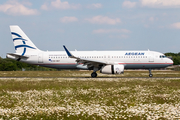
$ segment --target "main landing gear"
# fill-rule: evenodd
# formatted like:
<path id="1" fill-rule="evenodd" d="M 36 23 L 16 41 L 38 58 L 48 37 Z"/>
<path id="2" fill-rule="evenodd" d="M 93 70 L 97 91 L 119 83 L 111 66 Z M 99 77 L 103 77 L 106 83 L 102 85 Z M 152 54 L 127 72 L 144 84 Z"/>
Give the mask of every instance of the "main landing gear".
<path id="1" fill-rule="evenodd" d="M 91 75 L 92 79 L 93 78 L 97 77 L 97 75 L 96 71 L 98 71 L 98 68 L 96 67 L 93 68 L 93 73 Z"/>
<path id="2" fill-rule="evenodd" d="M 95 72 L 94 71 L 91 75 L 92 79 L 93 78 L 97 77 L 97 73 Z"/>
<path id="3" fill-rule="evenodd" d="M 153 77 L 153 74 L 151 73 L 151 69 L 149 69 L 149 77 Z"/>

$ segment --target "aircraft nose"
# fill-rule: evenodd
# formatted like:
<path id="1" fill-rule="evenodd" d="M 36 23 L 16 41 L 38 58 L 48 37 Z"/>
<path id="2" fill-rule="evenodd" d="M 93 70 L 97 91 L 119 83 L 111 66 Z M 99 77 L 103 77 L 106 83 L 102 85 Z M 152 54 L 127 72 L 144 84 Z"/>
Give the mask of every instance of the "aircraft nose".
<path id="1" fill-rule="evenodd" d="M 168 62 L 171 64 L 169 65 L 173 65 L 173 60 L 169 59 Z"/>

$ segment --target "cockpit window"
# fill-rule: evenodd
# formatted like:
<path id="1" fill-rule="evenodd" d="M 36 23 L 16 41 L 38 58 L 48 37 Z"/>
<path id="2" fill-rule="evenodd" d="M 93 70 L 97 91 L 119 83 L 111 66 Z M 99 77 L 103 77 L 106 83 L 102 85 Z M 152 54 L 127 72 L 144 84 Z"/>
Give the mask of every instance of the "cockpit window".
<path id="1" fill-rule="evenodd" d="M 160 58 L 166 58 L 166 56 L 164 55 L 160 55 Z"/>

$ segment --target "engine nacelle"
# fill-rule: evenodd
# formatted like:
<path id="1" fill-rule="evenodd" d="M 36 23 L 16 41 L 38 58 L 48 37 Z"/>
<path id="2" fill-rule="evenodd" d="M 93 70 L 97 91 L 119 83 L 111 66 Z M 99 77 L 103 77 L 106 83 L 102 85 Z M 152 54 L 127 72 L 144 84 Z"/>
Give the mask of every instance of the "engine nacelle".
<path id="1" fill-rule="evenodd" d="M 124 65 L 107 65 L 103 67 L 100 71 L 101 73 L 106 74 L 123 74 L 124 72 Z"/>
<path id="2" fill-rule="evenodd" d="M 78 69 L 88 70 L 88 69 L 87 65 L 80 64 L 76 66 Z"/>

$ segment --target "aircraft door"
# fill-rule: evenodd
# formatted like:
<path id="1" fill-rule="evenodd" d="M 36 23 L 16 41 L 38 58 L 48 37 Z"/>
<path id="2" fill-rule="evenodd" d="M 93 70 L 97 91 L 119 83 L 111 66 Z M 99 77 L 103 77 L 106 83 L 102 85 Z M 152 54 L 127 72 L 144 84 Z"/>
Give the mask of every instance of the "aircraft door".
<path id="1" fill-rule="evenodd" d="M 38 63 L 43 63 L 43 53 L 40 53 L 38 56 Z"/>
<path id="2" fill-rule="evenodd" d="M 155 56 L 151 55 L 149 57 L 149 62 L 154 62 L 154 57 Z"/>

